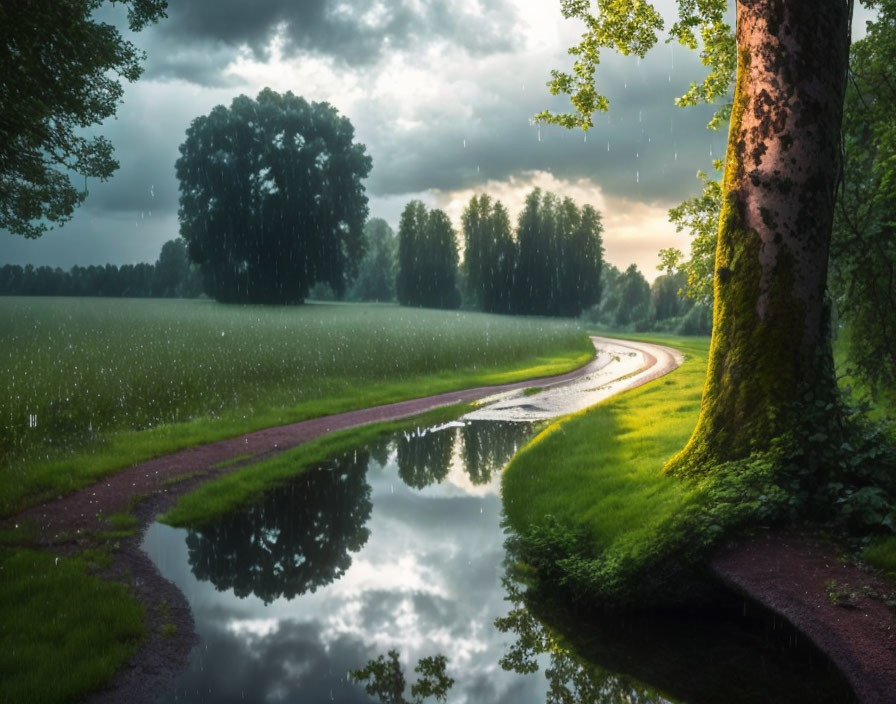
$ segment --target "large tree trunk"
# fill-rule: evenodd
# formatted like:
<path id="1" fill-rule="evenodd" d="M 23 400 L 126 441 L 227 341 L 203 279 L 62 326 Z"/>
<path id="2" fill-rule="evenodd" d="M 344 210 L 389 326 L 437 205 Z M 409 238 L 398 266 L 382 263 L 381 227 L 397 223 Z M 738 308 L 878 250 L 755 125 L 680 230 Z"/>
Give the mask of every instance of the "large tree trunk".
<path id="1" fill-rule="evenodd" d="M 714 327 L 700 417 L 694 433 L 686 448 L 668 463 L 667 471 L 699 475 L 721 462 L 738 459 L 768 447 L 771 440 L 791 430 L 800 420 L 800 405 L 831 398 L 835 387 L 825 289 L 839 159 L 840 132 L 849 42 L 849 10 L 847 0 L 737 0 L 737 31 L 738 68 L 728 145 L 716 260 Z"/>

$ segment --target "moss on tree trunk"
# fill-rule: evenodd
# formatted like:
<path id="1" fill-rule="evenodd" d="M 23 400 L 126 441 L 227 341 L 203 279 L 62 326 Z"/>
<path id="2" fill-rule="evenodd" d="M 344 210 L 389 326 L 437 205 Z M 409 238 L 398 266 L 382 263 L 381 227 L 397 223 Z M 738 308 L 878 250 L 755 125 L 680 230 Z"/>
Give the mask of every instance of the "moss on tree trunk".
<path id="1" fill-rule="evenodd" d="M 840 130 L 849 41 L 849 12 L 846 0 L 738 0 L 737 5 L 738 70 L 728 144 L 716 259 L 714 328 L 700 418 L 687 447 L 667 464 L 667 471 L 690 475 L 703 474 L 721 462 L 738 459 L 767 448 L 772 439 L 788 432 L 800 421 L 800 404 L 815 398 L 830 398 L 835 390 L 825 289 L 839 158 Z"/>

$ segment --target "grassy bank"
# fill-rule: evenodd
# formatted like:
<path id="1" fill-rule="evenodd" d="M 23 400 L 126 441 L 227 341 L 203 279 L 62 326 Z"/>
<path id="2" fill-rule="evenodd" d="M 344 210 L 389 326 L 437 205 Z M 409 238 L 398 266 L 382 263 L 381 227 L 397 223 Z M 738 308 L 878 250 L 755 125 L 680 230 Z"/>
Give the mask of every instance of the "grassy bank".
<path id="1" fill-rule="evenodd" d="M 651 535 L 694 497 L 686 484 L 662 476 L 663 463 L 684 446 L 697 422 L 709 344 L 707 338 L 662 338 L 639 336 L 683 351 L 686 359 L 679 369 L 655 381 L 552 424 L 514 457 L 503 475 L 502 493 L 506 516 L 510 526 L 521 533 L 551 515 L 576 532 L 584 533 L 595 551 L 606 551 L 613 547 L 626 554 L 649 544 Z"/>
<path id="2" fill-rule="evenodd" d="M 144 634 L 143 611 L 121 584 L 105 582 L 91 575 L 86 561 L 80 558 L 55 557 L 45 553 L 22 549 L 15 550 L 0 548 L 0 602 L 2 610 L 0 621 L 0 702 L 11 704 L 21 702 L 67 702 L 75 700 L 106 683 L 135 651 Z"/>
<path id="3" fill-rule="evenodd" d="M 807 410 L 808 425 L 774 441 L 768 451 L 722 465 L 703 479 L 684 481 L 663 475 L 664 463 L 685 445 L 697 421 L 707 359 L 708 339 L 658 337 L 639 336 L 676 347 L 686 354 L 685 364 L 672 374 L 549 426 L 513 459 L 503 477 L 502 489 L 507 520 L 514 532 L 510 545 L 538 584 L 564 586 L 595 603 L 626 603 L 685 599 L 697 583 L 686 579 L 723 537 L 757 527 L 807 522 L 841 536 L 861 558 L 887 572 L 896 571 L 896 542 L 892 537 L 892 469 L 896 456 L 885 442 L 885 431 L 858 416 L 846 418 L 850 441 L 827 446 L 823 413 L 816 404 Z M 819 449 L 814 455 L 805 449 L 815 443 Z M 815 470 L 805 469 L 809 461 L 819 462 Z"/>
<path id="4" fill-rule="evenodd" d="M 357 304 L 331 304 L 294 307 L 224 306 L 208 301 L 90 299 L 0 298 L 0 371 L 5 387 L 0 399 L 0 463 L 6 469 L 0 485 L 0 516 L 88 484 L 121 467 L 181 448 L 287 422 L 457 389 L 559 373 L 580 366 L 591 356 L 591 346 L 581 329 L 571 322 Z"/>
<path id="5" fill-rule="evenodd" d="M 129 513 L 110 515 L 110 531 L 93 536 L 96 547 L 88 550 L 80 557 L 59 557 L 22 546 L 29 541 L 28 530 L 0 533 L 0 704 L 28 701 L 55 702 L 71 701 L 110 682 L 117 669 L 133 654 L 145 632 L 144 613 L 124 584 L 104 581 L 93 575 L 94 567 L 107 564 L 118 539 L 133 532 L 137 522 Z M 359 426 L 322 437 L 262 462 L 239 469 L 182 497 L 163 520 L 172 525 L 197 527 L 258 499 L 263 492 L 341 453 L 370 444 L 404 429 L 433 425 L 452 420 L 471 408 L 466 403 L 436 409 L 408 419 Z"/>
<path id="6" fill-rule="evenodd" d="M 160 517 L 161 521 L 173 526 L 194 528 L 210 522 L 259 499 L 264 491 L 292 479 L 308 469 L 351 450 L 363 447 L 401 430 L 435 425 L 455 419 L 472 408 L 469 404 L 458 404 L 438 408 L 411 418 L 366 425 L 332 433 L 308 442 L 263 461 L 248 466 L 214 481 L 201 485 L 194 491 L 181 497 L 173 508 Z"/>

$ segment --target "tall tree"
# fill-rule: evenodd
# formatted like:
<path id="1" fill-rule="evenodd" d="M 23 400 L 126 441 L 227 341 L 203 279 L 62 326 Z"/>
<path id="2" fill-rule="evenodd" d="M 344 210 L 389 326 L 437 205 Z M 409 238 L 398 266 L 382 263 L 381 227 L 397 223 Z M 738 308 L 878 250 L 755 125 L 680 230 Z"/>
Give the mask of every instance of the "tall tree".
<path id="1" fill-rule="evenodd" d="M 0 93 L 0 228 L 33 239 L 71 219 L 74 209 L 87 197 L 87 178 L 108 179 L 118 167 L 110 141 L 103 136 L 85 136 L 81 131 L 114 115 L 124 93 L 120 78 L 132 82 L 141 76 L 143 53 L 122 37 L 116 27 L 96 20 L 94 13 L 106 4 L 126 5 L 129 28 L 135 32 L 165 16 L 166 0 L 120 0 L 110 3 L 100 0 L 69 0 L 54 2 L 19 0 L 0 5 L 0 64 L 4 73 Z M 70 174 L 85 180 L 81 189 L 73 183 Z"/>
<path id="2" fill-rule="evenodd" d="M 159 258 L 155 265 L 155 272 L 152 290 L 154 296 L 161 297 L 177 297 L 182 295 L 182 288 L 190 272 L 190 264 L 187 254 L 186 245 L 182 238 L 165 242 L 162 247 Z"/>
<path id="3" fill-rule="evenodd" d="M 700 419 L 688 446 L 668 465 L 670 470 L 699 474 L 720 462 L 745 457 L 797 426 L 803 417 L 795 408 L 808 396 L 827 404 L 835 392 L 825 288 L 839 160 L 840 132 L 849 43 L 851 0 L 737 0 L 735 41 L 725 20 L 727 0 L 679 0 L 679 19 L 670 32 L 680 43 L 697 48 L 695 29 L 702 33 L 704 61 L 713 69 L 702 85 L 694 84 L 683 103 L 724 96 L 735 75 L 715 269 L 714 327 Z M 577 115 L 540 114 L 540 118 L 571 126 L 591 127 L 593 111 L 607 108 L 607 100 L 595 90 L 594 74 L 602 46 L 642 56 L 654 45 L 664 21 L 649 1 L 639 0 L 599 3 L 594 13 L 588 0 L 567 0 L 561 4 L 566 16 L 583 18 L 588 26 L 582 42 L 571 50 L 577 57 L 574 74 L 554 73 L 552 92 L 570 92 Z"/>
<path id="4" fill-rule="evenodd" d="M 359 300 L 392 301 L 395 297 L 396 237 L 391 227 L 382 218 L 373 218 L 367 222 L 364 228 L 365 253 L 358 267 L 358 275 L 352 287 L 352 298 Z"/>
<path id="5" fill-rule="evenodd" d="M 449 218 L 442 210 L 434 209 L 429 212 L 421 201 L 410 201 L 401 215 L 398 237 L 398 268 L 396 287 L 399 302 L 403 305 L 455 309 L 460 306 L 460 295 L 457 284 L 458 260 L 457 237 Z"/>
<path id="6" fill-rule="evenodd" d="M 396 292 L 399 303 L 403 305 L 419 305 L 420 292 L 423 287 L 423 264 L 422 260 L 427 214 L 426 206 L 418 199 L 407 204 L 401 215 L 398 236 L 398 263 L 396 277 Z"/>
<path id="7" fill-rule="evenodd" d="M 363 145 L 353 142 L 354 130 L 349 120 L 327 103 L 309 103 L 289 92 L 282 94 L 264 88 L 255 101 L 243 95 L 233 99 L 230 108 L 219 106 L 190 124 L 175 167 L 180 184 L 181 235 L 186 239 L 191 258 L 202 266 L 208 292 L 221 301 L 301 303 L 316 282 L 326 282 L 339 296 L 356 272 L 363 248 L 362 230 L 368 211 L 362 179 L 370 172 L 371 160 Z"/>
<path id="8" fill-rule="evenodd" d="M 508 313 L 511 306 L 516 247 L 513 239 L 508 212 L 499 201 L 494 201 L 486 194 L 472 197 L 462 216 L 462 228 L 464 240 L 464 270 L 467 288 L 473 304 L 489 312 Z"/>
<path id="9" fill-rule="evenodd" d="M 455 309 L 460 306 L 460 293 L 458 287 L 458 265 L 459 261 L 457 235 L 447 214 L 439 209 L 433 209 L 428 215 L 425 231 L 425 260 L 427 267 L 423 274 L 425 280 L 423 305 L 438 308 Z"/>

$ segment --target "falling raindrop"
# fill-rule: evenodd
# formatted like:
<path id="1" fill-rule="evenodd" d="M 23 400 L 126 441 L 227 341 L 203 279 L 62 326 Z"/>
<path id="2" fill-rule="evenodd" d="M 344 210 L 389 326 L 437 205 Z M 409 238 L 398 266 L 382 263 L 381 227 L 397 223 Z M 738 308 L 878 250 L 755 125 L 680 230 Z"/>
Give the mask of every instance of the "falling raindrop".
<path id="1" fill-rule="evenodd" d="M 541 142 L 542 140 L 541 136 L 540 127 L 539 127 L 537 131 L 537 136 L 538 142 Z"/>
<path id="2" fill-rule="evenodd" d="M 642 112 L 644 111 L 640 110 L 639 111 L 639 123 L 641 123 L 643 118 Z"/>
<path id="3" fill-rule="evenodd" d="M 639 171 L 636 171 L 636 183 L 639 183 Z"/>
<path id="4" fill-rule="evenodd" d="M 610 142 L 608 139 L 607 146 L 607 152 L 610 152 Z"/>
<path id="5" fill-rule="evenodd" d="M 463 142 L 463 147 L 465 150 L 466 146 L 466 140 L 464 137 Z"/>

